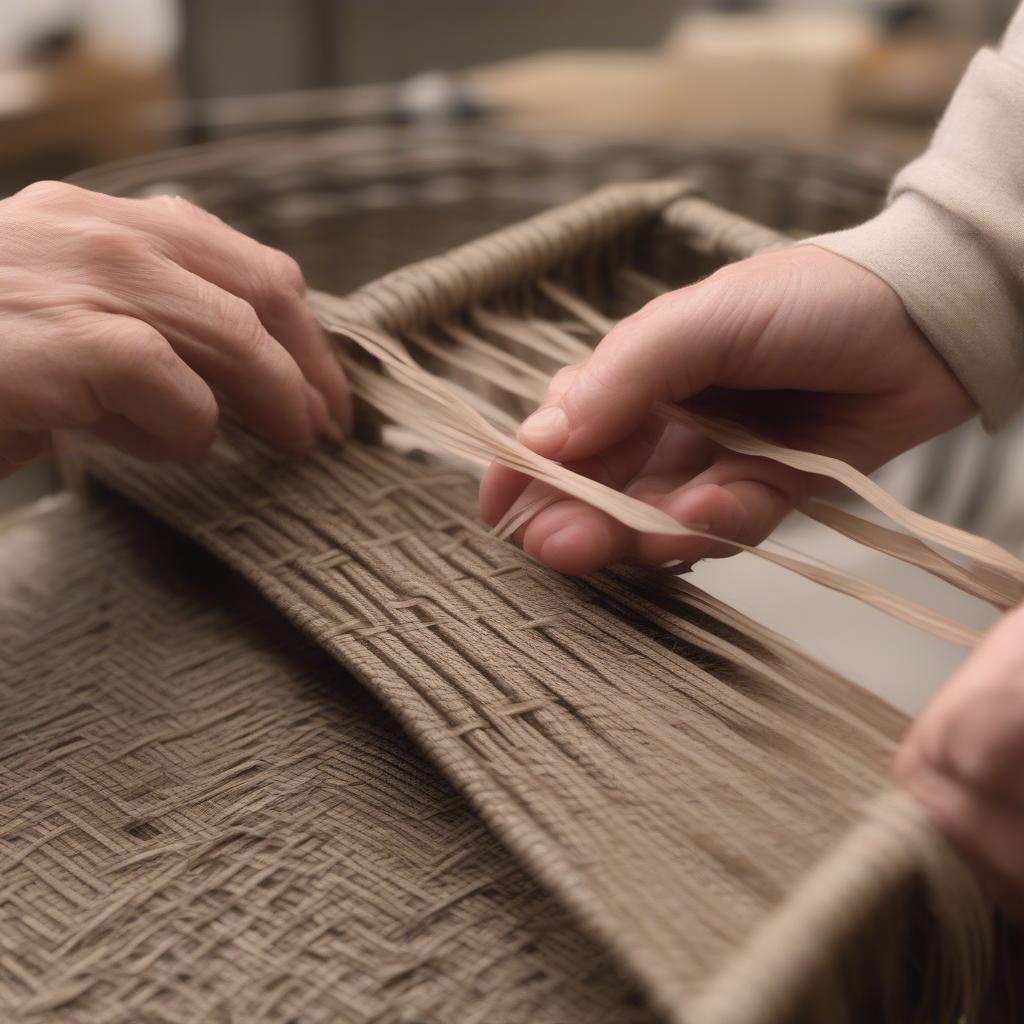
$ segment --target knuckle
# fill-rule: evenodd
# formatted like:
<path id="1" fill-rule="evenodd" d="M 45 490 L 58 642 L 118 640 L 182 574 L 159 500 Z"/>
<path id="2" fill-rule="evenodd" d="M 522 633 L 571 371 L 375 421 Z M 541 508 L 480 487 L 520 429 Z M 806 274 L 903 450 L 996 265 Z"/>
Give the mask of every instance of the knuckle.
<path id="1" fill-rule="evenodd" d="M 603 338 L 594 351 L 598 361 L 612 357 L 623 348 L 629 350 L 644 344 L 651 328 L 645 321 L 653 310 L 645 307 L 636 313 L 622 320 Z M 588 365 L 596 361 L 593 357 L 588 361 Z"/>
<path id="2" fill-rule="evenodd" d="M 663 311 L 674 309 L 684 303 L 697 285 L 692 285 L 685 287 L 665 292 L 648 300 L 638 309 L 620 321 L 609 333 L 608 338 L 615 337 L 635 332 L 650 317 L 660 315 Z"/>
<path id="3" fill-rule="evenodd" d="M 264 286 L 270 298 L 279 298 L 286 301 L 292 301 L 295 297 L 304 295 L 306 288 L 304 276 L 298 262 L 288 254 L 274 249 L 267 249 L 265 259 L 265 273 Z"/>
<path id="4" fill-rule="evenodd" d="M 603 358 L 596 358 L 589 360 L 581 370 L 579 382 L 582 386 L 581 390 L 588 396 L 592 394 L 605 395 L 613 394 L 621 389 L 622 379 L 617 365 L 617 361 L 612 353 L 608 351 Z"/>
<path id="5" fill-rule="evenodd" d="M 219 421 L 219 409 L 216 401 L 209 389 L 196 387 L 193 394 L 188 395 L 189 410 L 181 425 L 180 444 L 178 455 L 179 460 L 188 462 L 200 460 L 208 454 L 216 435 Z"/>
<path id="6" fill-rule="evenodd" d="M 126 318 L 111 318 L 102 331 L 102 348 L 98 362 L 106 378 L 113 383 L 123 382 L 131 384 L 165 370 L 176 363 L 177 357 L 170 345 L 156 330 L 143 322 Z"/>
<path id="7" fill-rule="evenodd" d="M 107 221 L 100 221 L 82 226 L 76 235 L 78 241 L 90 259 L 104 266 L 134 264 L 143 258 L 148 252 L 148 248 L 143 238 L 128 229 Z"/>
<path id="8" fill-rule="evenodd" d="M 664 308 L 673 306 L 680 301 L 680 294 L 683 289 L 676 289 L 671 291 L 665 292 L 647 301 L 634 315 L 640 317 L 660 312 Z"/>
<path id="9" fill-rule="evenodd" d="M 577 363 L 564 366 L 554 373 L 548 383 L 545 395 L 545 401 L 558 400 L 567 392 L 576 378 L 583 364 Z"/>
<path id="10" fill-rule="evenodd" d="M 229 296 L 224 301 L 218 313 L 221 329 L 220 334 L 223 340 L 223 346 L 230 356 L 246 360 L 256 359 L 265 350 L 268 340 L 268 335 L 254 308 L 246 301 Z"/>
<path id="11" fill-rule="evenodd" d="M 65 182 L 50 180 L 42 180 L 33 183 L 21 189 L 14 198 L 29 203 L 43 205 L 66 205 L 84 197 L 89 194 L 85 190 Z"/>
<path id="12" fill-rule="evenodd" d="M 181 195 L 165 193 L 148 197 L 145 201 L 154 208 L 165 210 L 177 217 L 188 217 L 196 219 L 215 220 L 213 216 Z"/>

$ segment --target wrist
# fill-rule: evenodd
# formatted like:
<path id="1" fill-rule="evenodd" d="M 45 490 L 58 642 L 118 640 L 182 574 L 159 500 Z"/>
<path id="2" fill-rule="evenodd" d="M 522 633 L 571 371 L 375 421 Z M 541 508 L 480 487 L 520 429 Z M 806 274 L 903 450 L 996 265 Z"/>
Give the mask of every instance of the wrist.
<path id="1" fill-rule="evenodd" d="M 1003 424 L 1024 400 L 1024 346 L 1020 346 L 1021 317 L 1000 274 L 990 271 L 992 260 L 983 238 L 967 229 L 957 218 L 920 194 L 906 192 L 872 220 L 851 229 L 809 239 L 798 244 L 817 246 L 868 269 L 893 289 L 910 318 L 980 410 L 986 427 L 994 430 Z"/>

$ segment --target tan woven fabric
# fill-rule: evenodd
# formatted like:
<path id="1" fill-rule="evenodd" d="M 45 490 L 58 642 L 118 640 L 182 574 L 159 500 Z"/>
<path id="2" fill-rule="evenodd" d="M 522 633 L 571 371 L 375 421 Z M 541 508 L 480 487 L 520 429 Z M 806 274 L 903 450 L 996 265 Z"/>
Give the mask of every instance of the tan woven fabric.
<path id="1" fill-rule="evenodd" d="M 232 466 L 225 457 L 194 471 L 147 471 L 101 453 L 94 469 L 124 492 L 193 534 L 236 567 L 368 684 L 461 786 L 482 816 L 545 882 L 553 884 L 674 1004 L 696 989 L 855 817 L 864 801 L 879 789 L 900 718 L 876 700 L 807 662 L 798 692 L 785 676 L 714 663 L 712 625 L 672 592 L 639 594 L 618 574 L 581 584 L 539 569 L 475 524 L 475 482 L 450 470 L 350 444 L 345 450 L 298 464 L 261 460 L 254 451 Z"/>
<path id="2" fill-rule="evenodd" d="M 209 558 L 116 501 L 71 503 L 3 535 L 9 556 L 0 585 L 0 1019 L 6 1021 L 171 1022 L 222 1021 L 367 1021 L 649 1022 L 653 1019 L 610 959 L 569 922 L 565 911 L 530 878 L 361 687 L 244 585 Z"/>

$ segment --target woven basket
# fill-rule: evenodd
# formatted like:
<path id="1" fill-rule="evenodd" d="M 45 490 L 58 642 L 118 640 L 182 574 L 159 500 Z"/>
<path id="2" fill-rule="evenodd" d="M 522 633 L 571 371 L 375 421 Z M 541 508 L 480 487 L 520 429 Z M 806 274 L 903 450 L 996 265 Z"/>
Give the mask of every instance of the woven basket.
<path id="1" fill-rule="evenodd" d="M 86 472 L 191 537 L 244 576 L 328 655 L 354 672 L 457 788 L 512 855 L 648 995 L 657 1017 L 692 1024 L 951 1020 L 963 1008 L 999 1020 L 981 1001 L 1006 995 L 1014 976 L 993 957 L 990 912 L 969 873 L 908 799 L 885 791 L 885 766 L 904 723 L 899 715 L 758 627 L 677 580 L 622 570 L 575 583 L 543 570 L 478 525 L 473 480 L 450 461 L 357 442 L 298 464 L 280 460 L 236 428 L 202 467 L 153 469 L 97 447 L 81 452 Z M 495 402 L 495 381 L 477 369 L 449 371 L 445 345 L 459 346 L 459 326 L 502 336 L 548 327 L 588 342 L 600 335 L 600 320 L 634 309 L 652 283 L 683 284 L 730 260 L 787 242 L 784 236 L 695 197 L 686 182 L 614 187 L 426 262 L 404 268 L 340 301 L 315 300 L 324 322 L 354 337 L 364 328 L 406 340 L 423 363 L 494 406 L 496 417 L 519 413 L 523 395 Z M 344 868 L 309 865 L 297 806 L 276 812 L 285 850 L 272 863 L 308 871 L 317 892 L 336 893 Z M 368 970 L 367 983 L 387 1007 L 376 1020 L 428 1019 L 424 979 L 414 971 L 391 1002 L 386 971 Z M 371 367 L 352 362 L 353 382 L 369 403 L 402 424 L 402 395 Z M 236 686 L 222 697 L 204 659 L 214 716 L 244 714 Z M 324 954 L 300 946 L 287 969 L 308 979 Z M 487 1001 L 507 998 L 504 979 L 465 1009 L 490 1024 Z M 338 990 L 321 992 L 318 1012 L 336 1011 L 351 995 L 351 978 Z M 405 812 L 390 804 L 386 788 L 379 794 L 381 828 L 397 827 Z M 522 949 L 537 949 L 526 923 L 505 907 Z M 223 765 L 194 755 L 188 770 L 201 781 Z M 292 755 L 256 743 L 245 751 L 273 764 Z M 412 881 L 391 874 L 386 885 L 390 906 Z M 470 942 L 477 972 L 498 947 Z M 150 868 L 146 857 L 132 863 L 134 884 L 144 890 Z M 244 651 L 235 654 L 230 675 L 236 682 L 248 672 Z M 578 1003 L 559 1011 L 567 1021 L 593 1016 Z M 457 853 L 467 871 L 476 857 L 471 842 Z M 345 838 L 355 849 L 364 840 L 349 826 Z M 212 913 L 218 897 L 204 893 L 202 907 Z M 505 1009 L 495 1024 L 524 1019 Z M 476 919 L 463 924 L 468 935 L 481 935 Z M 627 1019 L 618 1002 L 609 1019 Z"/>
<path id="2" fill-rule="evenodd" d="M 391 128 L 245 138 L 219 142 L 90 171 L 73 179 L 84 187 L 133 197 L 166 190 L 184 195 L 262 241 L 288 251 L 299 260 L 314 287 L 340 294 L 409 262 L 426 257 L 614 181 L 648 180 L 680 172 L 692 180 L 711 201 L 784 232 L 807 234 L 849 225 L 872 215 L 881 205 L 892 168 L 883 161 L 737 145 L 703 145 L 672 140 L 571 138 L 499 134 L 486 130 L 408 126 Z"/>
<path id="3" fill-rule="evenodd" d="M 430 256 L 613 181 L 640 181 L 681 173 L 713 203 L 797 238 L 850 226 L 871 217 L 881 207 L 897 162 L 882 154 L 785 149 L 752 144 L 640 137 L 611 139 L 513 134 L 478 126 L 445 126 L 412 123 L 387 127 L 245 136 L 92 170 L 74 179 L 84 186 L 116 194 L 144 195 L 163 190 L 183 194 L 249 234 L 298 258 L 313 286 L 339 295 L 407 263 Z M 985 490 L 962 484 L 946 470 L 953 458 L 976 467 L 976 477 L 990 481 L 1004 475 L 1019 457 L 1020 429 L 995 443 L 970 424 L 921 448 L 893 481 L 907 503 L 969 529 L 991 531 L 1002 543 L 1022 544 L 1011 501 L 998 504 L 979 499 Z"/>
<path id="4" fill-rule="evenodd" d="M 954 1020 L 969 996 L 974 1020 L 996 1021 L 1016 976 L 992 954 L 989 908 L 956 856 L 907 800 L 885 790 L 886 766 L 905 721 L 889 708 L 684 582 L 625 569 L 574 582 L 544 570 L 479 526 L 473 477 L 448 458 L 358 441 L 291 463 L 232 426 L 204 466 L 152 468 L 98 447 L 78 452 L 85 474 L 122 497 L 100 493 L 35 525 L 43 540 L 19 545 L 18 589 L 0 589 L 10 620 L 0 682 L 10 784 L 0 805 L 1 1010 L 12 1020 L 341 1021 L 380 1024 L 624 1024 L 846 1024 Z M 885 176 L 816 156 L 630 142 L 510 141 L 483 133 L 403 130 L 237 140 L 91 172 L 78 182 L 122 195 L 177 191 L 301 260 L 314 286 L 338 293 L 403 266 L 340 302 L 316 300 L 326 322 L 391 332 L 425 364 L 510 416 L 526 406 L 475 372 L 446 369 L 451 326 L 478 324 L 480 309 L 523 328 L 542 320 L 589 344 L 599 332 L 556 298 L 567 290 L 606 319 L 628 312 L 657 284 L 678 285 L 798 233 L 837 227 L 869 215 L 881 200 Z M 688 181 L 617 187 L 418 266 L 406 265 L 617 178 L 648 178 L 683 169 Z M 693 179 L 708 193 L 771 224 L 767 228 L 694 195 Z M 160 531 L 142 509 L 198 543 L 205 556 Z M 377 381 L 374 365 L 354 361 L 352 374 Z"/>

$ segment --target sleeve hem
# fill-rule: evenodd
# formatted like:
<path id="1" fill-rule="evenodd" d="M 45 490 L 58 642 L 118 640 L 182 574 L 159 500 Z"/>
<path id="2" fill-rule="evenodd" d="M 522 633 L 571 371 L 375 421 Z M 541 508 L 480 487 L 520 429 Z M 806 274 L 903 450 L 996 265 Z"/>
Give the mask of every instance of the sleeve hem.
<path id="1" fill-rule="evenodd" d="M 909 314 L 978 405 L 986 428 L 993 431 L 1004 424 L 1024 401 L 1024 315 L 1013 299 L 1013 283 L 1004 279 L 982 236 L 937 204 L 916 193 L 904 193 L 875 218 L 855 228 L 802 240 L 801 245 L 813 244 L 855 262 L 882 278 L 897 292 Z"/>

